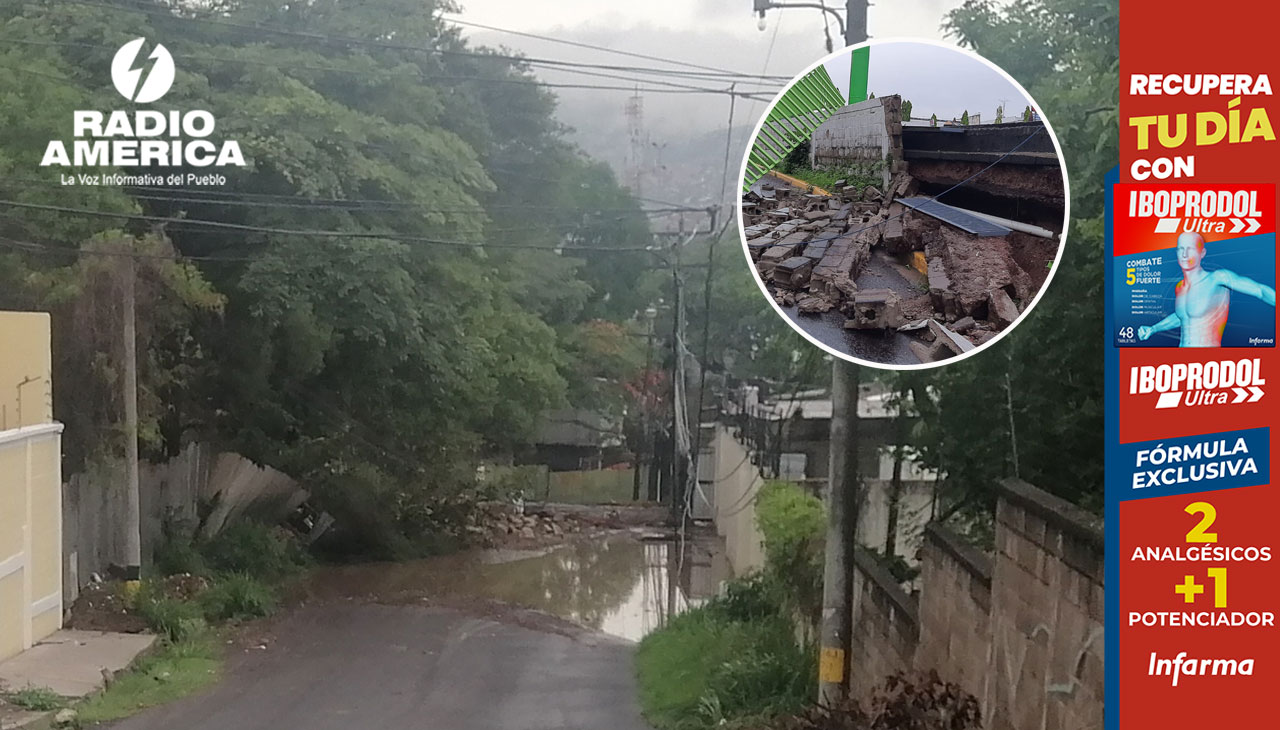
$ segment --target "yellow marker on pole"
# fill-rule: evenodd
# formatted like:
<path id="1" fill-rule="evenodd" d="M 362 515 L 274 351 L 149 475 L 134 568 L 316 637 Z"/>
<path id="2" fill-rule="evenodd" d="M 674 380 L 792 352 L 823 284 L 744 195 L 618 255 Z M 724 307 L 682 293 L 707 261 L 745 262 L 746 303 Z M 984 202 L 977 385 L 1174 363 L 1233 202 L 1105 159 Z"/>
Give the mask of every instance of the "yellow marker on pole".
<path id="1" fill-rule="evenodd" d="M 820 653 L 819 682 L 842 683 L 844 680 L 844 663 L 845 651 L 839 648 L 823 647 Z"/>

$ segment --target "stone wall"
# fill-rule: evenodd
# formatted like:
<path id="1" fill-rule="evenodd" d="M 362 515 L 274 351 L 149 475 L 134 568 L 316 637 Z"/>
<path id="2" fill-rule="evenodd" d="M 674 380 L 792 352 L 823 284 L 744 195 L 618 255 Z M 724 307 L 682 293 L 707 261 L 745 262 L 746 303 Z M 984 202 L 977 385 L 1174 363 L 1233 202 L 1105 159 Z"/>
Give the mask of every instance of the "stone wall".
<path id="1" fill-rule="evenodd" d="M 851 644 L 854 692 L 863 697 L 887 674 L 901 669 L 936 670 L 941 678 L 961 685 L 981 701 L 984 726 L 990 730 L 1071 730 L 1102 727 L 1104 690 L 1103 556 L 1104 542 L 1101 519 L 1024 482 L 1012 479 L 1000 484 L 993 556 L 978 552 L 940 524 L 926 526 L 921 550 L 919 592 L 908 597 L 878 563 L 863 553 L 856 562 L 853 591 L 855 623 Z"/>

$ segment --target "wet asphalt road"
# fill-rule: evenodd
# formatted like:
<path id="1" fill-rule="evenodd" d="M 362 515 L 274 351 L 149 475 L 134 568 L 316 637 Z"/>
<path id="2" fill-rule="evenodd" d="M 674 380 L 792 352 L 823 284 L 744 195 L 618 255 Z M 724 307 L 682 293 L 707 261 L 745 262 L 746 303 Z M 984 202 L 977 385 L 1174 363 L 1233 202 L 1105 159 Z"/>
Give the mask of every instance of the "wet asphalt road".
<path id="1" fill-rule="evenodd" d="M 273 624 L 268 649 L 239 652 L 228 661 L 222 682 L 201 694 L 145 712 L 112 726 L 118 730 L 333 730 L 355 728 L 366 730 L 645 730 L 637 704 L 632 659 L 634 644 L 593 632 L 546 632 L 439 607 L 342 601 L 304 606 Z"/>

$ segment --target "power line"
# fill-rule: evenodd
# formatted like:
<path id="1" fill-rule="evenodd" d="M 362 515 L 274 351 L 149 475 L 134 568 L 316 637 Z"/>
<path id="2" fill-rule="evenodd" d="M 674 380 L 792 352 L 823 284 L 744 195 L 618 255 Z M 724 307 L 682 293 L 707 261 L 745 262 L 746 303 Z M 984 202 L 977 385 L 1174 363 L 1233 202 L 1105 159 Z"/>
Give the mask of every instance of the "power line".
<path id="1" fill-rule="evenodd" d="M 619 207 L 609 208 L 598 208 L 587 206 L 561 206 L 532 203 L 480 205 L 469 207 L 437 208 L 418 203 L 394 201 L 351 201 L 340 199 L 316 200 L 299 197 L 282 196 L 274 199 L 243 199 L 198 197 L 202 191 L 168 188 L 175 192 L 190 193 L 194 195 L 160 195 L 147 192 L 136 193 L 128 191 L 135 186 L 101 186 L 117 189 L 135 199 L 179 203 L 193 203 L 212 206 L 283 209 L 333 210 L 351 212 L 419 211 L 423 213 L 484 213 L 507 210 L 542 210 L 553 212 L 617 213 L 660 214 L 679 212 L 702 212 L 705 208 L 686 206 L 675 206 L 664 208 Z M 57 181 L 27 179 L 26 181 L 53 186 L 61 186 Z M 166 190 L 158 186 L 147 186 L 148 189 Z M 6 186 L 6 182 L 0 181 L 0 186 Z"/>
<path id="2" fill-rule="evenodd" d="M 338 73 L 364 77 L 412 78 L 429 81 L 457 81 L 471 83 L 500 84 L 524 86 L 536 86 L 559 89 L 587 89 L 634 92 L 636 86 L 555 82 L 543 81 L 533 77 L 511 78 L 500 78 L 481 76 L 430 74 L 423 72 L 401 72 L 378 69 L 356 69 L 298 64 L 280 64 L 247 59 L 172 53 L 173 57 L 187 60 L 254 65 L 277 69 L 305 70 Z M 625 77 L 608 74 L 593 73 L 582 71 L 588 75 L 631 80 L 638 84 L 658 84 L 677 88 L 644 88 L 645 92 L 677 94 L 727 94 L 727 89 L 713 88 L 675 84 L 649 79 Z M 76 43 L 53 41 L 38 41 L 5 37 L 0 39 L 0 43 L 24 45 L 96 48 L 110 50 L 115 47 L 99 44 Z M 762 92 L 734 92 L 739 96 L 756 99 Z M 72 79 L 41 73 L 39 75 L 66 81 Z M 19 71 L 29 71 L 21 68 L 7 67 Z M 572 72 L 569 68 L 557 70 Z M 92 5 L 97 3 L 81 3 Z"/>
<path id="3" fill-rule="evenodd" d="M 573 62 L 556 59 L 536 58 L 475 51 L 456 51 L 368 39 L 308 32 L 259 24 L 247 24 L 206 17 L 176 15 L 159 8 L 112 5 L 90 0 L 64 0 L 70 3 L 112 12 L 136 13 L 186 22 L 199 23 L 297 38 L 332 44 L 366 46 L 391 50 L 399 50 L 438 55 L 501 60 L 516 64 L 553 67 L 561 70 L 576 69 L 597 69 L 659 75 L 682 75 L 670 69 Z M 517 79 L 496 79 L 481 77 L 458 77 L 434 76 L 428 78 L 500 83 L 508 83 L 547 86 L 554 88 L 588 88 L 631 91 L 634 87 L 554 83 Z M 649 89 L 657 93 L 727 93 L 726 90 L 690 86 L 688 89 Z M 224 59 L 211 59 L 234 63 L 243 59 Z M 662 83 L 650 80 L 637 79 L 642 83 Z M 744 96 L 750 96 L 750 92 L 737 92 Z"/>
<path id="4" fill-rule="evenodd" d="M 549 42 L 600 51 L 625 56 L 660 62 L 713 72 L 718 75 L 734 78 L 754 78 L 776 80 L 785 82 L 790 81 L 790 77 L 780 76 L 767 76 L 763 73 L 754 76 L 724 69 L 668 59 L 662 57 L 627 51 L 549 36 L 497 27 L 450 17 L 443 18 L 457 25 L 480 28 L 497 32 L 532 38 Z"/>
<path id="5" fill-rule="evenodd" d="M 0 206 L 5 206 L 62 213 L 179 225 L 192 225 L 225 230 L 324 238 L 381 239 L 412 243 L 476 249 L 493 248 L 586 251 L 631 252 L 656 252 L 656 247 L 603 247 L 577 246 L 569 244 L 550 246 L 527 244 L 472 242 L 442 239 L 388 232 L 314 230 L 281 228 L 196 219 L 123 213 L 5 200 L 0 200 Z"/>

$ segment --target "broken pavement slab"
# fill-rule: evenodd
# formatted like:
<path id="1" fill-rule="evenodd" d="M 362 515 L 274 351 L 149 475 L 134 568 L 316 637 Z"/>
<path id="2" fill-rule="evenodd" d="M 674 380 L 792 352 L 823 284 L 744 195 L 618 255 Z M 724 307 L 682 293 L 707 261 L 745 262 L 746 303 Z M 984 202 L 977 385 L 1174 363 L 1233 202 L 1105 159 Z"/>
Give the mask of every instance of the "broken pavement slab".
<path id="1" fill-rule="evenodd" d="M 104 688 L 104 674 L 117 672 L 127 667 L 138 655 L 152 646 L 158 637 L 151 634 L 130 634 L 63 629 L 54 633 L 30 649 L 0 663 L 0 686 L 10 690 L 20 690 L 27 687 L 45 687 L 64 697 L 81 698 Z"/>

